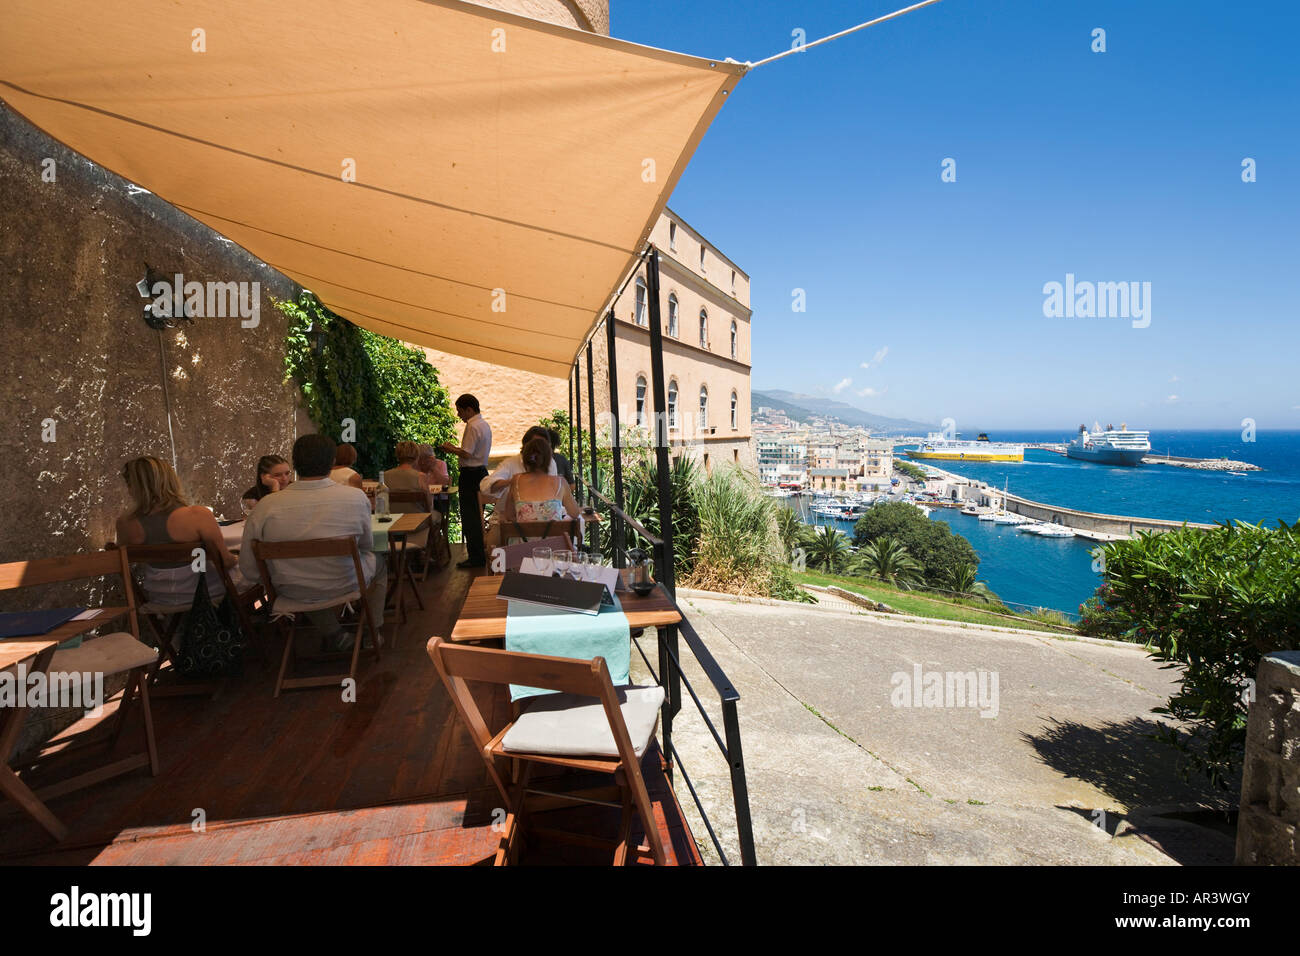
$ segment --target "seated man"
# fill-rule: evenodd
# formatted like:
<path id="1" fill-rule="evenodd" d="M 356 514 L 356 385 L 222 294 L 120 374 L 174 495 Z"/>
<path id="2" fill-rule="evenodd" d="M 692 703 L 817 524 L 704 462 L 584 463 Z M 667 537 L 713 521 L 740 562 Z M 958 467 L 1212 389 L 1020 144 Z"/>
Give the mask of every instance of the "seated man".
<path id="1" fill-rule="evenodd" d="M 496 469 L 481 481 L 479 489 L 485 500 L 484 504 L 492 503 L 493 511 L 489 518 L 489 529 L 485 537 L 487 548 L 500 546 L 499 524 L 501 507 L 504 502 L 512 478 L 526 471 L 521 455 L 517 453 L 501 462 Z M 547 430 L 539 426 L 532 426 L 524 435 L 520 445 L 521 451 L 534 436 L 544 439 L 549 445 L 550 437 Z M 556 463 L 552 457 L 547 474 L 558 475 Z"/>
<path id="2" fill-rule="evenodd" d="M 335 460 L 335 442 L 323 434 L 302 435 L 293 446 L 293 464 L 299 480 L 262 499 L 246 520 L 238 566 L 246 578 L 257 579 L 258 570 L 251 544 L 253 540 L 276 542 L 347 536 L 356 538 L 371 611 L 377 631 L 382 626 L 387 587 L 385 555 L 374 553 L 370 503 L 362 490 L 330 480 L 330 472 Z M 278 594 L 290 600 L 303 603 L 322 603 L 357 590 L 355 569 L 349 557 L 324 557 L 267 563 Z M 309 621 L 328 637 L 337 639 L 340 646 L 350 646 L 351 637 L 342 633 L 335 607 L 305 613 Z"/>

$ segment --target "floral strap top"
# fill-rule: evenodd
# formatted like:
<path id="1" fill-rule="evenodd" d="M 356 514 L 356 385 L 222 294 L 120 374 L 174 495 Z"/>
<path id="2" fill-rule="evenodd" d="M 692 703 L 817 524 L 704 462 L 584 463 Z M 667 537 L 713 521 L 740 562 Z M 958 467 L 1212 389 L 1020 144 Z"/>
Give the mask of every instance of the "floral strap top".
<path id="1" fill-rule="evenodd" d="M 568 516 L 562 498 L 558 496 L 562 493 L 559 484 L 560 479 L 556 477 L 556 491 L 557 497 L 536 501 L 529 501 L 516 499 L 515 504 L 516 522 L 552 522 L 568 520 Z"/>

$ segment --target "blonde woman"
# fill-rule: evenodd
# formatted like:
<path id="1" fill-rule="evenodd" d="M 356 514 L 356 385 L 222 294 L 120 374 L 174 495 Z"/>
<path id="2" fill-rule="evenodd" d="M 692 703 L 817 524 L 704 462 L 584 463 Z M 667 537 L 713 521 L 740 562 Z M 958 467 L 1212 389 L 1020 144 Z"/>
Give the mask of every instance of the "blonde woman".
<path id="1" fill-rule="evenodd" d="M 151 455 L 129 461 L 123 466 L 121 475 L 132 498 L 133 508 L 116 519 L 117 543 L 121 546 L 201 542 L 236 576 L 236 559 L 226 547 L 214 514 L 207 508 L 189 504 L 171 465 Z M 145 565 L 143 576 L 147 600 L 153 604 L 173 606 L 192 603 L 197 583 L 189 561 L 173 565 Z M 206 583 L 210 594 L 215 600 L 225 594 L 220 576 L 215 571 L 207 575 Z"/>

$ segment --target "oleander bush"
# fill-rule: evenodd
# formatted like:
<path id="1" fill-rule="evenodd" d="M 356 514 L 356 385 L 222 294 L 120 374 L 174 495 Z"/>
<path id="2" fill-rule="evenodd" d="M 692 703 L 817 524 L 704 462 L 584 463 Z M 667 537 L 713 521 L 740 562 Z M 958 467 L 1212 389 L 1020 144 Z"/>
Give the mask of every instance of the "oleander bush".
<path id="1" fill-rule="evenodd" d="M 1148 644 L 1157 660 L 1183 667 L 1179 689 L 1159 711 L 1185 723 L 1186 733 L 1165 727 L 1159 735 L 1180 750 L 1183 773 L 1201 772 L 1222 789 L 1234 786 L 1244 752 L 1247 711 L 1261 657 L 1271 652 L 1300 648 L 1300 523 L 1272 528 L 1241 523 L 1222 524 L 1212 530 L 1184 528 L 1161 534 L 1140 533 L 1134 540 L 1109 543 L 1104 550 L 1104 584 L 1095 597 L 1106 624 Z"/>

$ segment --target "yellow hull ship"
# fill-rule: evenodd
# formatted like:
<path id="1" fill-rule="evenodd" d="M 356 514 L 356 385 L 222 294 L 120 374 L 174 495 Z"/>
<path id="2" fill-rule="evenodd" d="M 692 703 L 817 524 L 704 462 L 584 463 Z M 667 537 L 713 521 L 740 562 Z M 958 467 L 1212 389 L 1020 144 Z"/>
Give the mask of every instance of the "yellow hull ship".
<path id="1" fill-rule="evenodd" d="M 1024 445 L 992 442 L 982 433 L 976 441 L 950 439 L 938 434 L 931 434 L 918 448 L 905 452 L 911 459 L 932 460 L 991 462 L 1024 462 Z"/>

